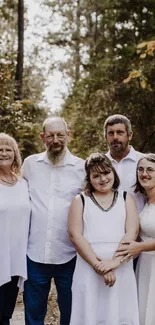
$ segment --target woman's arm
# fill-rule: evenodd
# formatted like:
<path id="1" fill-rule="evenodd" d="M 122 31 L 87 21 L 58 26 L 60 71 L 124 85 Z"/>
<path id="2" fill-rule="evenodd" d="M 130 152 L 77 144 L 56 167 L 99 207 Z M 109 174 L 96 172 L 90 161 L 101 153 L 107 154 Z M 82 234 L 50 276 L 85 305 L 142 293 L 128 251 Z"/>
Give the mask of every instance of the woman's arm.
<path id="1" fill-rule="evenodd" d="M 122 239 L 116 252 L 114 256 L 114 258 L 121 258 L 121 262 L 124 261 L 126 258 L 127 253 L 126 252 L 126 248 L 127 242 L 133 241 L 136 240 L 137 237 L 139 232 L 139 218 L 135 200 L 131 194 L 127 193 L 125 204 L 126 210 L 126 217 L 125 230 L 125 234 Z M 122 257 L 124 257 L 124 258 L 122 261 Z"/>
<path id="2" fill-rule="evenodd" d="M 146 251 L 154 251 L 155 249 L 155 240 L 153 239 L 151 240 L 150 240 L 139 242 L 139 245 L 141 252 Z"/>
<path id="3" fill-rule="evenodd" d="M 155 249 L 155 240 L 149 240 L 147 241 L 142 242 L 128 241 L 124 242 L 123 247 L 120 251 L 120 249 L 116 250 L 119 252 L 116 254 L 121 255 L 125 255 L 125 256 L 122 260 L 122 262 L 128 261 L 130 259 L 144 251 L 154 251 Z"/>
<path id="4" fill-rule="evenodd" d="M 125 240 L 136 240 L 139 233 L 139 217 L 137 208 L 135 200 L 131 194 L 127 193 L 125 204 L 126 208 L 126 219 L 125 230 L 126 232 L 124 236 L 123 237 L 121 242 Z"/>
<path id="5" fill-rule="evenodd" d="M 83 236 L 83 204 L 80 195 L 77 195 L 73 200 L 70 207 L 68 221 L 68 228 L 70 239 L 74 245 L 77 251 L 82 258 L 93 267 L 99 263 L 100 263 L 99 260 L 96 255 L 92 248 L 88 242 Z"/>

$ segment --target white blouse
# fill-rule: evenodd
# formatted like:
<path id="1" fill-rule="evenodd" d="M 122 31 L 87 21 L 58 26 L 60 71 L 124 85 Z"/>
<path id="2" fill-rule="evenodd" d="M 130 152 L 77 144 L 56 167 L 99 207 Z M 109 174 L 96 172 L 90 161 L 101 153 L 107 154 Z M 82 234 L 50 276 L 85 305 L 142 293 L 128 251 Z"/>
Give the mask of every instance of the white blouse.
<path id="1" fill-rule="evenodd" d="M 1 264 L 0 269 L 0 286 L 10 281 L 12 276 L 19 276 L 19 287 L 23 287 L 23 280 L 27 279 L 27 272 L 26 257 L 28 237 L 29 230 L 30 214 L 30 202 L 27 183 L 23 178 L 19 178 L 17 183 L 14 186 L 10 187 L 0 184 L 0 260 Z"/>
<path id="2" fill-rule="evenodd" d="M 155 239 L 155 205 L 153 204 L 149 204 L 149 205 L 146 203 L 143 210 L 140 214 L 140 238 L 144 241 L 148 240 L 152 240 Z"/>

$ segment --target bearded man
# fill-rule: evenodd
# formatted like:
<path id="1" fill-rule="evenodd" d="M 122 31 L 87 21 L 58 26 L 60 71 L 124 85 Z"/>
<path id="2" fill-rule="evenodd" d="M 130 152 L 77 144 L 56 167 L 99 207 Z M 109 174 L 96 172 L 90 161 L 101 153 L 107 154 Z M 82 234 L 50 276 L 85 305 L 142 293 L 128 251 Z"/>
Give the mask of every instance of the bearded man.
<path id="1" fill-rule="evenodd" d="M 144 198 L 141 193 L 134 194 L 134 186 L 136 182 L 136 177 L 137 163 L 143 154 L 135 150 L 130 144 L 133 135 L 131 123 L 127 117 L 123 115 L 116 114 L 108 117 L 104 124 L 104 135 L 106 140 L 109 147 L 109 150 L 106 155 L 111 161 L 116 170 L 117 173 L 120 179 L 120 186 L 124 192 L 125 191 L 130 192 L 135 198 L 137 205 L 138 211 L 141 212 L 144 206 Z"/>
<path id="2" fill-rule="evenodd" d="M 51 284 L 51 279 L 53 278 L 56 286 L 58 302 L 60 313 L 60 325 L 69 325 L 71 309 L 71 287 L 76 258 L 76 254 L 75 249 L 69 239 L 67 223 L 69 207 L 73 197 L 82 190 L 84 178 L 84 160 L 72 155 L 67 148 L 69 132 L 66 121 L 59 117 L 50 117 L 43 122 L 43 133 L 41 133 L 41 138 L 46 147 L 46 151 L 42 153 L 33 155 L 25 159 L 23 166 L 23 174 L 28 183 L 32 207 L 31 221 L 29 237 L 27 257 L 28 273 L 28 279 L 25 283 L 24 293 L 25 315 L 25 321 L 26 325 L 43 325 L 46 314 L 48 297 Z"/>

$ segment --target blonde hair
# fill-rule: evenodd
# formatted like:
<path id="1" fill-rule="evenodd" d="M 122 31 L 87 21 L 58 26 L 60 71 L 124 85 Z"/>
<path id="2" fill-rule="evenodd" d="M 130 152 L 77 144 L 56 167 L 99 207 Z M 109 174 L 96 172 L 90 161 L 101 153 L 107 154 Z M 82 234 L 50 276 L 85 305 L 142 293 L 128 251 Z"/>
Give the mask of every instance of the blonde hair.
<path id="1" fill-rule="evenodd" d="M 9 135 L 5 133 L 0 133 L 0 145 L 7 145 L 11 147 L 12 147 L 12 148 L 14 152 L 14 161 L 11 167 L 12 172 L 14 172 L 16 174 L 20 174 L 21 166 L 22 162 L 21 155 L 19 150 L 18 145 L 15 139 Z"/>

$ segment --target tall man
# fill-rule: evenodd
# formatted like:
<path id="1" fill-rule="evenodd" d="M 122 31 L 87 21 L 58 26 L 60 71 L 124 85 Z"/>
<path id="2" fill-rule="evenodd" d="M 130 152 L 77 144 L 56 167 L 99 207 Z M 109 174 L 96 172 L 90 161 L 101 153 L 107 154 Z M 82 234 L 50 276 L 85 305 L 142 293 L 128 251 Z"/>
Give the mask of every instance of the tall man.
<path id="1" fill-rule="evenodd" d="M 69 132 L 66 122 L 61 117 L 53 117 L 45 120 L 43 124 L 43 131 L 41 138 L 46 147 L 46 151 L 40 154 L 36 154 L 29 157 L 24 161 L 23 168 L 24 177 L 28 182 L 32 208 L 31 222 L 28 246 L 28 279 L 25 284 L 24 296 L 26 325 L 43 325 L 47 309 L 47 303 L 52 277 L 56 286 L 58 298 L 58 303 L 60 311 L 60 325 L 69 325 L 71 308 L 71 287 L 73 274 L 75 265 L 76 253 L 74 248 L 68 237 L 67 223 L 68 211 L 72 198 L 81 191 L 84 179 L 84 160 L 72 155 L 67 148 Z"/>
<path id="2" fill-rule="evenodd" d="M 134 186 L 136 182 L 136 173 L 137 163 L 140 158 L 142 154 L 134 149 L 130 144 L 133 134 L 130 120 L 125 116 L 117 114 L 115 115 L 109 116 L 106 120 L 104 124 L 104 135 L 109 147 L 109 150 L 107 154 L 108 158 L 112 161 L 112 163 L 116 170 L 119 176 L 121 184 L 121 188 L 125 191 L 127 191 L 134 195 L 137 205 L 139 212 L 141 211 L 144 205 L 144 199 L 142 195 L 138 193 L 139 194 L 134 193 Z"/>

